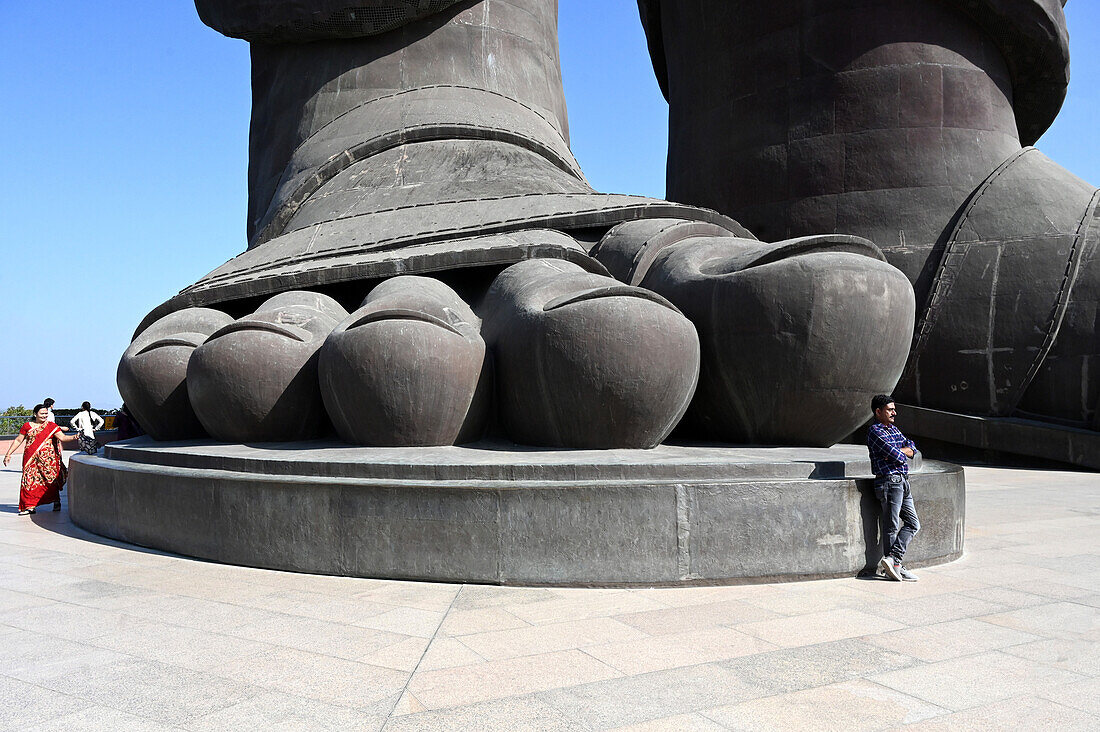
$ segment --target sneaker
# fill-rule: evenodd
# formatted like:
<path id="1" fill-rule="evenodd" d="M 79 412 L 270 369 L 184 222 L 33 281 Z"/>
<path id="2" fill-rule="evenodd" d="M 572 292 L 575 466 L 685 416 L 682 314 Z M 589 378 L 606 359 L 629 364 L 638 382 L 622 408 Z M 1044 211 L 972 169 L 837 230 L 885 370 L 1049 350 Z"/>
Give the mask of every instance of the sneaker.
<path id="1" fill-rule="evenodd" d="M 899 562 L 895 562 L 895 567 L 903 581 L 912 582 L 918 581 L 918 577 L 911 572 Z"/>
<path id="2" fill-rule="evenodd" d="M 36 514 L 36 508 L 30 508 L 28 509 L 21 510 L 17 513 L 21 516 L 24 515 Z"/>
<path id="3" fill-rule="evenodd" d="M 902 581 L 903 579 L 897 568 L 900 564 L 891 556 L 887 555 L 882 558 L 879 563 L 879 568 L 883 570 L 887 577 L 896 581 Z"/>

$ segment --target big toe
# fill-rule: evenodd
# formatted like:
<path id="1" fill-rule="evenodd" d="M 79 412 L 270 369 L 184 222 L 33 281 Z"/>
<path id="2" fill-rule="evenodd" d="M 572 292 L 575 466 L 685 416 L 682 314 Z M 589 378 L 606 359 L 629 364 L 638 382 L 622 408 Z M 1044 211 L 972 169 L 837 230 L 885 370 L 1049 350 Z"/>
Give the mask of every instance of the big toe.
<path id="1" fill-rule="evenodd" d="M 674 307 L 659 295 L 586 271 L 576 264 L 558 260 L 529 260 L 509 267 L 495 280 L 485 300 L 483 332 L 495 355 L 499 415 L 507 434 L 519 443 L 580 448 L 652 447 L 660 443 L 680 420 L 695 388 L 699 365 L 699 346 L 694 326 Z"/>
<path id="2" fill-rule="evenodd" d="M 480 335 L 480 320 L 453 290 L 435 279 L 402 275 L 381 283 L 367 296 L 362 306 L 341 322 L 327 338 L 320 354 L 320 380 L 323 399 L 337 432 L 346 441 L 362 445 L 396 446 L 446 445 L 480 436 L 488 404 L 478 385 L 488 378 L 485 344 Z"/>
<path id="3" fill-rule="evenodd" d="M 699 329 L 702 349 L 700 384 L 690 411 L 691 424 L 708 437 L 736 443 L 832 445 L 865 422 L 868 395 L 890 392 L 902 373 L 912 336 L 915 301 L 911 285 L 901 272 L 889 265 L 871 243 L 854 237 L 826 236 L 769 244 L 729 237 L 707 237 L 684 240 L 661 251 L 642 280 L 642 285 L 665 296 L 685 313 Z"/>
<path id="4" fill-rule="evenodd" d="M 212 437 L 229 442 L 292 441 L 320 437 L 328 425 L 318 384 L 316 355 L 325 338 L 347 313 L 334 299 L 313 292 L 293 291 L 271 297 L 254 312 L 219 329 L 191 354 L 187 369 L 190 401 L 199 420 Z"/>

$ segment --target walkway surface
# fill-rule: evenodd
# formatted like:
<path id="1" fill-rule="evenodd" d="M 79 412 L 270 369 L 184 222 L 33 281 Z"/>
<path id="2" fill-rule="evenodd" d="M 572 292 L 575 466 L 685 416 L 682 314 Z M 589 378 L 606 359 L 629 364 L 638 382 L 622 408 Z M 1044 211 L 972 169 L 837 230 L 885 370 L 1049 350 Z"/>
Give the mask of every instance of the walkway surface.
<path id="1" fill-rule="evenodd" d="M 17 517 L 18 472 L 0 471 L 0 729 L 37 730 L 291 729 L 480 730 L 894 729 L 1100 729 L 1100 474 L 968 468 L 967 554 L 956 563 L 920 570 L 918 584 L 856 579 L 730 587 L 604 590 L 489 587 L 337 578 L 224 566 L 144 550 L 92 536 L 69 523 L 67 511 Z"/>

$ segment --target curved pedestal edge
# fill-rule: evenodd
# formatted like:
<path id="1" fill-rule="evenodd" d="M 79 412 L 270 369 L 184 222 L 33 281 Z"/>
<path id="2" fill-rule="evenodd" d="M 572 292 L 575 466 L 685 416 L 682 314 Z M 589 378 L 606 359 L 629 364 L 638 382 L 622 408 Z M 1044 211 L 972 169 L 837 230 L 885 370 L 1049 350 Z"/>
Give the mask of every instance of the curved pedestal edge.
<path id="1" fill-rule="evenodd" d="M 653 586 L 733 584 L 818 579 L 870 574 L 882 553 L 878 546 L 878 506 L 869 477 L 811 478 L 747 480 L 743 472 L 732 471 L 730 479 L 671 481 L 572 479 L 504 485 L 497 481 L 434 481 L 272 475 L 146 464 L 81 454 L 71 460 L 69 507 L 73 523 L 94 533 L 146 547 L 235 565 L 322 574 L 394 579 L 538 586 Z M 906 564 L 917 567 L 952 561 L 962 555 L 965 491 L 961 467 L 928 461 L 910 477 L 923 529 L 911 545 Z"/>

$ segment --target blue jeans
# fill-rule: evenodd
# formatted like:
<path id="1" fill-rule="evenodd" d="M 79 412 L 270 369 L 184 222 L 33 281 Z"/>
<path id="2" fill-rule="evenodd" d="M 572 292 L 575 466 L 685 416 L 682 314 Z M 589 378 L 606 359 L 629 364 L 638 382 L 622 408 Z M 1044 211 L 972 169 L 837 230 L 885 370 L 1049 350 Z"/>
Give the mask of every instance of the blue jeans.
<path id="1" fill-rule="evenodd" d="M 903 557 L 910 542 L 920 529 L 920 526 L 907 477 L 898 473 L 876 479 L 874 485 L 875 493 L 882 507 L 882 527 L 881 532 L 884 555 L 891 555 L 900 561 Z"/>

